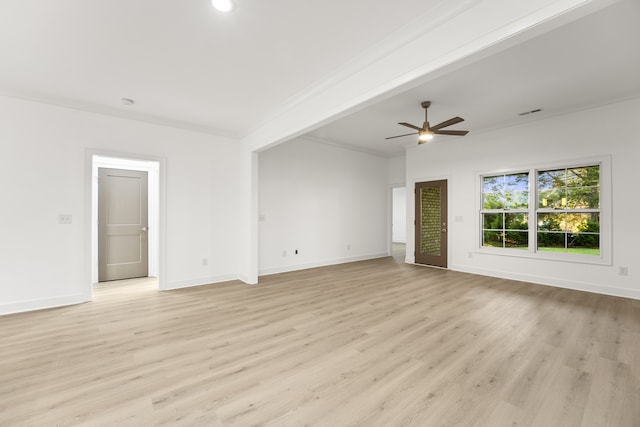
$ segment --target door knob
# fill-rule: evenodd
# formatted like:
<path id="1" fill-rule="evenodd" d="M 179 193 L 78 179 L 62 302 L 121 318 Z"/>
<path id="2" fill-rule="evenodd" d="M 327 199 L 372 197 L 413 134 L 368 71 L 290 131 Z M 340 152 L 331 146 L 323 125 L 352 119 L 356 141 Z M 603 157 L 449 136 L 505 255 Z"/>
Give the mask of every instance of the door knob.
<path id="1" fill-rule="evenodd" d="M 445 232 L 446 232 L 446 228 L 444 228 L 440 231 Z"/>
<path id="2" fill-rule="evenodd" d="M 148 228 L 146 227 L 142 227 L 141 231 L 148 231 Z"/>

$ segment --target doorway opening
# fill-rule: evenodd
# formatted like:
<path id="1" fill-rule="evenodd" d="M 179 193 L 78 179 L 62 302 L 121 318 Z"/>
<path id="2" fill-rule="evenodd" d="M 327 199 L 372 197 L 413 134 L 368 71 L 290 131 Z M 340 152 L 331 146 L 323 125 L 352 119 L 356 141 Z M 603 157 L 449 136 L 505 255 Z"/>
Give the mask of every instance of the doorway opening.
<path id="1" fill-rule="evenodd" d="M 147 176 L 145 186 L 148 211 L 146 217 L 148 224 L 144 226 L 144 232 L 148 245 L 148 255 L 145 265 L 145 277 L 155 278 L 155 289 L 162 288 L 160 254 L 160 232 L 161 228 L 160 223 L 160 178 L 161 162 L 157 160 L 136 159 L 93 154 L 91 158 L 91 282 L 91 294 L 93 289 L 100 281 L 100 248 L 105 246 L 101 240 L 105 236 L 101 236 L 99 224 L 100 208 L 99 197 L 100 193 L 99 186 L 100 171 L 111 170 L 120 170 L 124 172 L 129 171 Z M 119 197 L 117 191 L 112 197 Z"/>
<path id="2" fill-rule="evenodd" d="M 406 187 L 394 187 L 392 190 L 392 221 L 391 252 L 392 257 L 398 262 L 404 263 L 406 258 L 406 238 L 407 224 L 406 220 L 407 216 L 406 203 Z"/>

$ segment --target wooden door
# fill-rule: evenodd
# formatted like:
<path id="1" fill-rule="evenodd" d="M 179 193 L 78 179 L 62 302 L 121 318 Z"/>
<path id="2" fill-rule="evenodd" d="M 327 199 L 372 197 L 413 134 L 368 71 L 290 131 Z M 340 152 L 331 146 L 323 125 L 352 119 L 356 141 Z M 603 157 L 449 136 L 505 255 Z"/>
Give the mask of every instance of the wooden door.
<path id="1" fill-rule="evenodd" d="M 98 232 L 99 248 L 98 252 L 99 262 L 99 281 L 106 281 L 148 276 L 148 172 L 105 168 L 99 168 Z"/>
<path id="2" fill-rule="evenodd" d="M 442 180 L 416 183 L 415 192 L 415 263 L 430 265 L 446 268 L 447 264 L 447 180 Z"/>

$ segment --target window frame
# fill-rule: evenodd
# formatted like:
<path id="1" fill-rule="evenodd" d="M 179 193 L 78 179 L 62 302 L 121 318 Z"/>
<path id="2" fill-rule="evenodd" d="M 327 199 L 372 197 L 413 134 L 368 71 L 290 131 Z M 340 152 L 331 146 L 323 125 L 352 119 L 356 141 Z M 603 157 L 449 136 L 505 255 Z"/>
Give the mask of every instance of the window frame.
<path id="1" fill-rule="evenodd" d="M 494 248 L 501 251 L 507 249 L 521 252 L 530 250 L 531 235 L 529 226 L 528 230 L 529 232 L 527 237 L 528 243 L 527 249 L 510 247 L 496 247 L 484 246 L 484 214 L 504 214 L 502 231 L 506 233 L 507 229 L 504 226 L 506 214 L 516 214 L 523 213 L 529 216 L 528 222 L 530 225 L 531 221 L 530 211 L 531 207 L 531 177 L 530 170 L 513 170 L 515 171 L 503 172 L 499 172 L 488 174 L 484 174 L 480 176 L 481 197 L 480 206 L 480 247 L 485 248 Z M 484 190 L 484 178 L 488 177 L 514 175 L 518 175 L 521 174 L 526 174 L 528 179 L 527 186 L 527 199 L 528 203 L 526 208 L 519 208 L 507 209 L 506 207 L 501 209 L 484 209 L 484 195 L 486 194 Z"/>
<path id="2" fill-rule="evenodd" d="M 480 193 L 476 198 L 477 210 L 476 231 L 476 253 L 506 256 L 590 264 L 612 265 L 612 225 L 611 218 L 612 214 L 611 161 L 611 156 L 599 156 L 601 157 L 543 163 L 510 169 L 502 169 L 476 173 L 476 191 Z M 600 255 L 589 255 L 564 252 L 538 251 L 537 247 L 538 213 L 546 213 L 547 209 L 538 208 L 538 172 L 547 170 L 584 167 L 599 166 L 599 175 L 600 205 L 599 209 L 594 209 L 600 213 Z M 484 178 L 491 176 L 517 174 L 528 173 L 528 206 L 526 210 L 528 217 L 528 248 L 490 247 L 484 245 L 483 224 L 483 214 L 492 212 L 484 209 L 483 199 L 484 191 Z M 514 209 L 513 213 L 522 212 L 522 209 Z M 568 211 L 558 209 L 554 211 L 559 213 Z"/>

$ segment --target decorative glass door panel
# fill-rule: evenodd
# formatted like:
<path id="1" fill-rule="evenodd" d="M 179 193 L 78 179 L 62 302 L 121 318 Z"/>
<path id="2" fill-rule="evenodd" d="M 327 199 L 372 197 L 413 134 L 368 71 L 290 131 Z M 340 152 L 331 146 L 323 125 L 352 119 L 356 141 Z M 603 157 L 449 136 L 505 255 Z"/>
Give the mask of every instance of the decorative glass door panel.
<path id="1" fill-rule="evenodd" d="M 416 236 L 416 245 L 415 262 L 418 263 L 443 267 L 447 267 L 447 180 L 416 183 Z"/>

